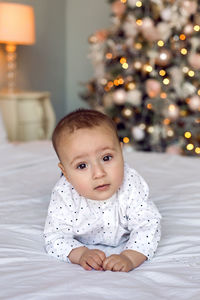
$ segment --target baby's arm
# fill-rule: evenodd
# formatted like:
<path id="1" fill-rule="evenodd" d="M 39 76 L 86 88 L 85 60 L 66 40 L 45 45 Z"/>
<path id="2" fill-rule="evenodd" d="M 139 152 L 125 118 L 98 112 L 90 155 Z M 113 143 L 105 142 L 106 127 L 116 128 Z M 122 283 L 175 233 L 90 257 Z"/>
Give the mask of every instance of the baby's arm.
<path id="1" fill-rule="evenodd" d="M 123 252 L 118 255 L 111 255 L 110 257 L 106 258 L 103 264 L 103 268 L 106 270 L 119 271 L 123 271 L 127 272 L 137 267 L 143 263 L 147 258 L 150 259 L 153 255 L 157 247 L 160 236 L 160 215 L 157 209 L 153 203 L 148 199 L 148 194 L 149 190 L 147 185 L 143 178 L 138 174 L 134 171 L 132 178 L 134 179 L 132 186 L 131 193 L 129 197 L 129 203 L 127 207 L 126 216 L 128 221 L 127 225 L 130 232 L 130 236 L 127 242 Z M 130 177 L 129 185 L 132 179 Z"/>
<path id="2" fill-rule="evenodd" d="M 44 233 L 45 241 L 46 245 L 46 249 L 49 255 L 53 256 L 57 259 L 81 265 L 84 269 L 89 270 L 94 269 L 98 270 L 102 270 L 102 263 L 105 258 L 105 254 L 101 251 L 96 249 L 91 250 L 87 248 L 80 242 L 74 238 L 73 219 L 73 211 L 69 208 L 71 208 L 73 204 L 70 200 L 70 197 L 68 197 L 66 202 L 66 197 L 63 197 L 63 193 L 58 191 L 59 190 L 54 189 L 49 207 L 48 214 L 46 221 Z"/>
<path id="3" fill-rule="evenodd" d="M 64 197 L 62 192 L 60 192 L 56 189 L 54 189 L 52 194 L 45 225 L 44 234 L 45 242 L 46 246 L 46 250 L 48 254 L 60 260 L 69 262 L 68 256 L 71 251 L 76 248 L 85 246 L 83 244 L 74 238 L 73 221 L 73 210 L 71 210 L 72 204 L 73 206 L 72 200 L 68 197 Z"/>
<path id="4" fill-rule="evenodd" d="M 125 250 L 119 254 L 115 254 L 108 257 L 104 260 L 103 264 L 103 268 L 104 270 L 117 271 L 128 272 L 142 264 L 147 258 L 146 256 L 141 253 L 138 252 L 133 250 Z"/>
<path id="5" fill-rule="evenodd" d="M 102 267 L 103 262 L 106 257 L 104 252 L 100 250 L 96 249 L 89 249 L 86 247 L 80 247 L 73 249 L 68 256 L 68 257 L 72 263 L 81 265 L 85 270 L 91 270 L 92 268 L 96 270 L 100 270 L 104 269 Z"/>

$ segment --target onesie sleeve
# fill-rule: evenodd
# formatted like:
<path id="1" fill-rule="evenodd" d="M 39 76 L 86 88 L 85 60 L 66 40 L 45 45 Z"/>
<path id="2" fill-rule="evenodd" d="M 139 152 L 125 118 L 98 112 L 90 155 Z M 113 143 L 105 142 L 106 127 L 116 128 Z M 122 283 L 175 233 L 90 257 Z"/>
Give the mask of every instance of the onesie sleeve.
<path id="1" fill-rule="evenodd" d="M 46 250 L 48 254 L 58 259 L 63 261 L 70 262 L 68 256 L 72 249 L 82 246 L 84 245 L 75 239 L 74 240 L 73 227 L 73 202 L 70 196 L 70 192 L 63 189 L 54 188 L 53 193 L 52 191 L 51 199 L 46 220 L 44 232 L 45 244 Z"/>
<path id="2" fill-rule="evenodd" d="M 124 250 L 130 249 L 141 253 L 145 255 L 148 260 L 152 258 L 157 248 L 161 233 L 160 226 L 160 222 L 161 216 L 153 202 L 148 198 L 149 193 L 149 189 L 147 184 L 143 178 L 134 170 L 129 174 L 129 179 L 130 195 L 128 201 L 127 211 L 128 229 L 130 232 L 130 237 L 126 245 Z"/>

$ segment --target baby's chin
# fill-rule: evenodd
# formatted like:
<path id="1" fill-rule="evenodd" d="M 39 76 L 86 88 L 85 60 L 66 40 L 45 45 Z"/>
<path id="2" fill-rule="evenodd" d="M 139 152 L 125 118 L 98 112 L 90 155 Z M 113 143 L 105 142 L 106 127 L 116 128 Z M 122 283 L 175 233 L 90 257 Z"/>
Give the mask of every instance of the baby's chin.
<path id="1" fill-rule="evenodd" d="M 116 194 L 117 190 L 115 191 L 113 191 L 109 193 L 107 192 L 102 191 L 100 192 L 96 192 L 95 194 L 91 194 L 87 196 L 83 196 L 86 198 L 93 201 L 105 201 L 109 199 Z"/>

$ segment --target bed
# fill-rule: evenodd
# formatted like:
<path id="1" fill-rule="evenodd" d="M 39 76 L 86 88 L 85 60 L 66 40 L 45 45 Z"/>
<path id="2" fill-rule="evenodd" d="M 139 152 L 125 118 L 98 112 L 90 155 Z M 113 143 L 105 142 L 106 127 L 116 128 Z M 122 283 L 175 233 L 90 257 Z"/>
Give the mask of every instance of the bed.
<path id="1" fill-rule="evenodd" d="M 199 158 L 180 157 L 175 155 L 137 152 L 124 150 L 125 160 L 139 171 L 149 184 L 152 197 L 162 215 L 162 238 L 155 256 L 151 261 L 147 261 L 140 267 L 128 273 L 118 273 L 107 271 L 85 271 L 80 266 L 59 261 L 47 255 L 44 248 L 43 231 L 51 190 L 60 175 L 57 165 L 57 159 L 53 151 L 50 141 L 39 141 L 16 144 L 7 142 L 5 136 L 1 135 L 4 139 L 0 141 L 0 268 L 0 299 L 25 300 L 83 299 L 81 300 L 123 299 L 152 300 L 169 299 L 200 300 L 200 162 Z"/>

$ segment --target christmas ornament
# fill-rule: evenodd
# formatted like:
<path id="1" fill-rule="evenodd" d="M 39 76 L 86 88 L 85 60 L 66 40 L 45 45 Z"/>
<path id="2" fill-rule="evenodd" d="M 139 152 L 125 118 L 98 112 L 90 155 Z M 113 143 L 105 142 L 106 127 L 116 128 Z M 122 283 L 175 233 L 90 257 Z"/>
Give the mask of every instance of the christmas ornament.
<path id="1" fill-rule="evenodd" d="M 146 17 L 142 20 L 141 31 L 143 32 L 147 30 L 152 30 L 154 27 L 154 23 L 152 19 L 148 17 Z"/>
<path id="2" fill-rule="evenodd" d="M 158 80 L 152 79 L 148 79 L 145 84 L 145 86 L 147 94 L 150 98 L 154 98 L 158 96 L 159 95 L 161 91 L 161 87 L 160 82 L 156 81 Z"/>
<path id="3" fill-rule="evenodd" d="M 163 41 L 167 41 L 171 35 L 171 29 L 169 24 L 165 22 L 161 22 L 157 25 L 157 29 L 159 37 L 159 38 L 163 40 Z"/>
<path id="4" fill-rule="evenodd" d="M 132 15 L 128 15 L 128 16 L 123 24 L 123 28 L 125 33 L 127 37 L 135 37 L 138 33 L 138 26 L 136 24 L 136 20 L 134 16 Z"/>
<path id="5" fill-rule="evenodd" d="M 160 50 L 156 59 L 156 64 L 163 67 L 166 66 L 170 63 L 172 56 L 169 50 L 165 49 L 161 49 L 163 50 Z"/>
<path id="6" fill-rule="evenodd" d="M 189 101 L 188 105 L 191 110 L 194 111 L 200 110 L 200 97 L 196 95 L 192 96 L 189 100 Z"/>
<path id="7" fill-rule="evenodd" d="M 188 23 L 184 28 L 183 31 L 185 35 L 186 33 L 187 37 L 188 35 L 192 35 L 194 33 L 193 24 L 192 23 Z"/>
<path id="8" fill-rule="evenodd" d="M 133 67 L 137 70 L 140 70 L 142 67 L 142 62 L 138 60 L 137 60 L 133 63 Z"/>
<path id="9" fill-rule="evenodd" d="M 142 94 L 140 90 L 136 89 L 132 90 L 131 90 L 126 93 L 126 102 L 133 105 L 133 106 L 137 106 L 136 107 L 141 105 L 141 100 Z"/>
<path id="10" fill-rule="evenodd" d="M 113 2 L 111 6 L 112 11 L 117 17 L 121 17 L 124 13 L 126 9 L 126 7 L 120 0 L 116 0 L 118 1 Z"/>
<path id="11" fill-rule="evenodd" d="M 95 33 L 95 35 L 97 42 L 102 42 L 106 40 L 104 39 L 106 39 L 108 35 L 108 31 L 104 29 L 102 30 L 100 30 Z"/>
<path id="12" fill-rule="evenodd" d="M 181 11 L 183 15 L 185 15 L 189 16 L 193 14 L 197 11 L 197 5 L 196 1 L 183 0 L 185 1 L 181 1 Z"/>
<path id="13" fill-rule="evenodd" d="M 154 23 L 151 18 L 146 17 L 146 18 L 143 19 L 142 24 L 140 29 L 145 39 L 151 42 L 155 41 L 159 39 L 159 33 L 157 29 L 154 25 Z"/>
<path id="14" fill-rule="evenodd" d="M 190 65 L 190 66 L 196 70 L 199 70 L 200 68 L 200 54 L 194 53 L 193 53 L 188 57 L 188 61 Z"/>
<path id="15" fill-rule="evenodd" d="M 132 135 L 135 140 L 137 141 L 141 141 L 145 138 L 145 134 L 144 129 L 143 129 L 139 126 L 133 126 L 131 132 L 132 130 Z"/>
<path id="16" fill-rule="evenodd" d="M 185 97 L 183 98 L 190 96 L 195 93 L 196 89 L 196 87 L 192 84 L 188 82 L 184 82 L 182 86 L 182 97 Z"/>
<path id="17" fill-rule="evenodd" d="M 167 108 L 167 110 L 165 112 L 166 117 L 173 121 L 175 121 L 179 116 L 179 110 L 178 106 L 174 104 L 170 104 Z"/>
<path id="18" fill-rule="evenodd" d="M 195 24 L 200 25 L 200 13 L 196 13 L 194 17 L 194 20 Z"/>
<path id="19" fill-rule="evenodd" d="M 126 91 L 125 93 L 124 89 L 120 88 L 113 92 L 113 100 L 115 104 L 119 105 L 123 105 L 125 103 L 126 97 Z"/>
<path id="20" fill-rule="evenodd" d="M 93 108 L 106 111 L 117 123 L 117 127 L 120 137 L 124 142 L 138 150 L 159 151 L 166 151 L 170 153 L 190 155 L 200 155 L 200 134 L 199 126 L 200 122 L 200 17 L 200 1 L 194 0 L 152 0 L 148 1 L 126 0 L 110 0 L 112 12 L 112 23 L 109 29 L 96 31 L 90 38 L 90 55 L 94 68 L 94 74 L 85 93 L 82 98 Z M 184 135 L 188 130 L 192 136 L 187 139 Z"/>
<path id="21" fill-rule="evenodd" d="M 169 7 L 171 6 L 167 7 L 161 11 L 161 18 L 165 21 L 167 22 L 170 21 L 172 13 L 171 7 Z"/>
<path id="22" fill-rule="evenodd" d="M 136 5 L 137 0 L 128 0 L 128 5 L 132 8 L 134 8 Z"/>

